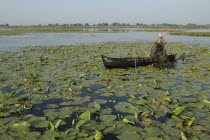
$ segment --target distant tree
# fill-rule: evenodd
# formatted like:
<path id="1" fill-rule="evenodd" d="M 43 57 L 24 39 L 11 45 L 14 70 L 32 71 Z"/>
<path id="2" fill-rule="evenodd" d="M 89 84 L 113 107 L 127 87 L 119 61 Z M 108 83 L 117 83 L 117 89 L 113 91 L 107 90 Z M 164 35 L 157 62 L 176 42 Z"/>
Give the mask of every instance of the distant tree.
<path id="1" fill-rule="evenodd" d="M 189 26 L 196 26 L 196 24 L 190 23 L 186 24 Z"/>
<path id="2" fill-rule="evenodd" d="M 123 26 L 126 26 L 126 24 L 124 23 L 120 24 Z"/>
<path id="3" fill-rule="evenodd" d="M 97 26 L 102 26 L 102 24 L 100 23 L 98 23 Z"/>
<path id="4" fill-rule="evenodd" d="M 9 26 L 9 24 L 5 24 L 5 26 Z"/>
<path id="5" fill-rule="evenodd" d="M 84 25 L 80 23 L 77 25 L 82 26 Z"/>
<path id="6" fill-rule="evenodd" d="M 85 23 L 85 26 L 91 26 L 87 23 Z"/>
<path id="7" fill-rule="evenodd" d="M 73 25 L 75 26 L 82 26 L 84 25 L 80 23 L 76 23 L 76 24 Z"/>
<path id="8" fill-rule="evenodd" d="M 104 23 L 101 25 L 105 26 L 109 26 L 109 24 L 108 23 Z"/>
<path id="9" fill-rule="evenodd" d="M 62 26 L 66 27 L 70 25 L 68 24 L 63 24 Z"/>
<path id="10" fill-rule="evenodd" d="M 121 24 L 116 22 L 115 22 L 110 25 L 112 26 L 121 26 Z"/>

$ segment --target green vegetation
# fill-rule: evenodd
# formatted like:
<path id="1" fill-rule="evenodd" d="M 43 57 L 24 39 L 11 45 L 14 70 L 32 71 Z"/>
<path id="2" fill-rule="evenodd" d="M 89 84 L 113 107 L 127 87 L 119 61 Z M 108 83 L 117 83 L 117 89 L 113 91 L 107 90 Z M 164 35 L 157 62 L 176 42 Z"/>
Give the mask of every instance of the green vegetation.
<path id="1" fill-rule="evenodd" d="M 155 29 L 157 30 L 151 29 L 147 30 L 149 29 L 141 30 L 143 29 L 139 30 L 138 29 L 133 31 L 142 32 L 168 32 L 168 34 L 173 35 L 178 35 L 191 36 L 195 36 L 206 37 L 210 37 L 210 32 L 187 32 L 183 30 L 170 30 L 172 29 L 167 30 L 163 30 Z"/>
<path id="2" fill-rule="evenodd" d="M 177 53 L 178 62 L 162 69 L 158 69 L 152 66 L 123 69 L 106 69 L 103 65 L 101 58 L 101 54 L 114 57 L 138 56 L 147 56 L 152 46 L 152 43 L 144 42 L 141 43 L 109 42 L 107 43 L 91 44 L 87 45 L 83 44 L 66 46 L 49 46 L 27 47 L 19 51 L 0 52 L 0 139 L 80 139 L 99 140 L 108 138 L 125 140 L 132 139 L 145 139 L 174 140 L 187 139 L 191 140 L 204 139 L 209 139 L 210 129 L 210 102 L 209 85 L 210 77 L 209 73 L 210 69 L 210 46 L 198 44 L 183 44 L 176 42 L 168 43 L 166 48 L 168 53 Z"/>
<path id="3" fill-rule="evenodd" d="M 114 33 L 123 32 L 121 31 L 84 31 L 79 29 L 65 28 L 59 28 L 55 29 L 20 29 L 4 30 L 0 30 L 0 35 L 17 35 L 29 33 L 60 33 L 69 32 L 84 33 Z"/>
<path id="4" fill-rule="evenodd" d="M 174 33 L 170 33 L 168 34 L 175 35 L 180 35 L 191 36 L 195 36 L 206 37 L 210 37 L 210 32 L 172 32 Z"/>
<path id="5" fill-rule="evenodd" d="M 142 30 L 143 29 L 140 30 L 138 29 L 133 31 L 142 32 L 170 32 L 168 33 L 172 32 L 176 32 L 174 33 L 179 32 L 177 33 L 181 32 L 185 32 L 182 30 L 174 30 L 168 29 L 170 30 L 165 30 L 155 29 L 157 30 L 152 29 L 148 29 Z"/>
<path id="6" fill-rule="evenodd" d="M 107 30 L 103 29 L 96 31 L 83 30 L 78 28 L 79 29 L 71 28 L 61 28 L 49 29 L 45 28 L 47 29 L 20 29 L 4 30 L 0 30 L 0 35 L 17 35 L 29 33 L 63 33 L 67 32 L 84 33 L 114 33 L 125 32 L 128 30 Z M 172 35 L 178 35 L 195 36 L 210 37 L 210 32 L 188 32 L 181 30 L 177 30 L 171 29 L 167 30 L 161 29 L 163 30 L 155 29 L 144 29 L 146 30 L 141 29 L 133 30 L 133 31 L 142 32 L 167 32 Z"/>

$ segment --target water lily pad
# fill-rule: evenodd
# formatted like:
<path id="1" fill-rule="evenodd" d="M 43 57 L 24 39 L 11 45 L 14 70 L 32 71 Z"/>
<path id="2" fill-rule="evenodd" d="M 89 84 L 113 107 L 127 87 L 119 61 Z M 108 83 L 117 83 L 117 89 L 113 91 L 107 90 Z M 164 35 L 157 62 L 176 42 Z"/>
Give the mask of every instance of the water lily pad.
<path id="1" fill-rule="evenodd" d="M 159 137 L 161 134 L 161 129 L 160 129 L 157 127 L 152 127 L 150 128 L 145 128 L 146 134 L 147 134 L 147 138 L 152 137 Z"/>
<path id="2" fill-rule="evenodd" d="M 95 140 L 102 140 L 104 136 L 103 136 L 102 132 L 101 132 L 96 129 L 95 130 L 96 134 L 95 135 Z"/>
<path id="3" fill-rule="evenodd" d="M 83 113 L 78 117 L 82 120 L 89 121 L 90 119 L 90 113 L 91 112 L 87 111 Z"/>
<path id="4" fill-rule="evenodd" d="M 139 134 L 138 135 L 135 131 L 133 132 L 126 132 L 122 134 L 121 134 L 118 136 L 116 137 L 122 140 L 126 140 L 131 139 L 129 140 L 133 139 L 131 140 L 137 140 L 141 138 Z"/>
<path id="5" fill-rule="evenodd" d="M 116 115 L 102 115 L 104 116 L 100 116 L 100 120 L 105 121 L 103 122 L 107 122 L 115 120 L 117 117 Z"/>
<path id="6" fill-rule="evenodd" d="M 31 124 L 26 121 L 22 121 L 17 123 L 16 123 L 11 126 L 10 129 L 10 130 L 20 133 L 27 133 L 29 131 L 29 127 Z"/>
<path id="7" fill-rule="evenodd" d="M 176 108 L 173 112 L 175 115 L 179 115 L 180 113 L 184 111 L 185 107 L 180 107 Z"/>

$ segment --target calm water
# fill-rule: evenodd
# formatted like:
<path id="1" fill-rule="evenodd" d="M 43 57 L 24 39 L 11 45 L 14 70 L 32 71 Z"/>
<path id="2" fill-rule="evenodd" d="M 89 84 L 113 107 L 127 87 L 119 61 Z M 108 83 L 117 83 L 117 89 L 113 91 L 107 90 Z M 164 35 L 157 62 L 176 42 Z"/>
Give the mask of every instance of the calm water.
<path id="1" fill-rule="evenodd" d="M 0 49 L 1 51 L 10 50 L 17 50 L 21 47 L 30 46 L 37 46 L 64 45 L 72 45 L 84 43 L 87 44 L 91 43 L 110 42 L 114 41 L 115 42 L 119 42 L 123 41 L 128 42 L 137 42 L 154 41 L 156 37 L 159 34 L 156 32 L 138 32 L 128 31 L 130 32 L 116 33 L 33 33 L 21 35 L 1 36 L 0 37 Z M 210 37 L 199 37 L 179 36 L 167 35 L 164 39 L 168 42 L 178 42 L 189 43 L 196 44 L 194 43 L 209 44 L 210 46 Z M 203 30 L 194 30 L 197 31 L 210 31 L 209 29 L 205 29 Z M 195 31 L 193 30 L 188 30 L 191 31 Z"/>

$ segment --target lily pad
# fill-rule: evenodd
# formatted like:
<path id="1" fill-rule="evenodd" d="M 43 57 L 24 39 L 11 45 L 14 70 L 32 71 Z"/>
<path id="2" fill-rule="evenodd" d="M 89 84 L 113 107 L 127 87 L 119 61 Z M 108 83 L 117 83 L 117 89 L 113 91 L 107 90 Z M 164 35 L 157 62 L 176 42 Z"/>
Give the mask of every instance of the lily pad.
<path id="1" fill-rule="evenodd" d="M 29 127 L 31 124 L 26 121 L 22 121 L 17 123 L 16 123 L 11 126 L 10 129 L 10 130 L 20 133 L 27 133 L 29 131 Z"/>

